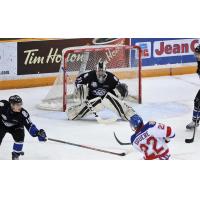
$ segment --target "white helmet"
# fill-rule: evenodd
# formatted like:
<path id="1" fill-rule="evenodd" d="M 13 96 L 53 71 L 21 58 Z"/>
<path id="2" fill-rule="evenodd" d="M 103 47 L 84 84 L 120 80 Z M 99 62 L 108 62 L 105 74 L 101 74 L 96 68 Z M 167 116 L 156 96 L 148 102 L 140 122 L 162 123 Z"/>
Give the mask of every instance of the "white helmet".
<path id="1" fill-rule="evenodd" d="M 106 70 L 106 66 L 105 62 L 101 61 L 97 64 L 96 71 L 97 78 L 99 83 L 103 83 L 105 81 L 107 77 Z"/>

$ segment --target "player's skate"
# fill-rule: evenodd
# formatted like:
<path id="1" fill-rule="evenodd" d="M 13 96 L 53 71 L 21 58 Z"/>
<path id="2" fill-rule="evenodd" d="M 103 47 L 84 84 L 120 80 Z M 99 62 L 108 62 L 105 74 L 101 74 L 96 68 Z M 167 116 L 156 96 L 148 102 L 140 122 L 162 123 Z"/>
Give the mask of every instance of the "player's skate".
<path id="1" fill-rule="evenodd" d="M 196 127 L 200 126 L 199 125 L 199 122 L 196 123 L 196 125 L 194 121 L 190 122 L 186 127 L 186 129 L 190 130 L 195 128 Z"/>
<path id="2" fill-rule="evenodd" d="M 19 160 L 20 155 L 22 155 L 23 157 L 24 153 L 25 152 L 19 152 L 21 153 L 16 152 L 12 152 L 12 160 Z"/>

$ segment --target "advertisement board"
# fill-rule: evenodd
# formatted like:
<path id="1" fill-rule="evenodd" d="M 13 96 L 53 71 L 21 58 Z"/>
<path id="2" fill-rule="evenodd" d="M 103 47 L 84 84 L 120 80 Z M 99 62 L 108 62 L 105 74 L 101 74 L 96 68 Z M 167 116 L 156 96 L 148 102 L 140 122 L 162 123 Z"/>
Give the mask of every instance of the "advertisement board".
<path id="1" fill-rule="evenodd" d="M 165 65 L 172 64 L 176 64 L 191 63 L 196 61 L 194 55 L 194 50 L 196 46 L 200 43 L 200 39 L 194 38 L 132 38 L 131 41 L 132 45 L 139 45 L 142 49 L 143 53 L 142 58 L 142 67 L 149 66 Z"/>
<path id="2" fill-rule="evenodd" d="M 82 45 L 91 44 L 92 40 L 93 39 L 87 38 L 83 39 L 65 39 L 55 40 L 39 41 L 23 42 L 19 42 L 17 47 L 18 55 L 18 67 L 17 74 L 20 75 L 36 74 L 47 73 L 51 73 L 58 72 L 60 67 L 62 52 L 63 49 L 67 47 L 79 46 Z"/>
<path id="3" fill-rule="evenodd" d="M 18 67 L 17 74 L 20 75 L 39 74 L 50 73 L 54 73 L 59 71 L 61 60 L 62 55 L 62 51 L 64 48 L 77 46 L 90 45 L 101 45 L 106 44 L 104 45 L 113 44 L 129 44 L 129 39 L 123 38 L 81 38 L 79 39 L 61 39 L 42 41 L 20 42 L 19 42 L 17 47 L 18 55 L 18 61 L 17 63 Z"/>
<path id="4" fill-rule="evenodd" d="M 17 74 L 17 43 L 0 43 L 0 80 L 2 80 L 10 76 L 16 76 Z"/>

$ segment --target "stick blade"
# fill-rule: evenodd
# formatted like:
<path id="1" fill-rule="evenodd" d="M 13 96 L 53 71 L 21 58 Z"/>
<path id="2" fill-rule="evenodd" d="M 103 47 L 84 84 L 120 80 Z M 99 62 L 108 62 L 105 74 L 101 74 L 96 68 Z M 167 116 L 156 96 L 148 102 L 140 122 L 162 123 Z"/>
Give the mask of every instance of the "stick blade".
<path id="1" fill-rule="evenodd" d="M 124 143 L 119 140 L 116 135 L 114 131 L 114 137 L 119 144 L 122 145 L 132 145 L 132 143 L 128 142 L 129 143 Z"/>
<path id="2" fill-rule="evenodd" d="M 185 143 L 192 143 L 194 140 L 194 138 L 190 138 L 192 139 L 185 139 Z"/>

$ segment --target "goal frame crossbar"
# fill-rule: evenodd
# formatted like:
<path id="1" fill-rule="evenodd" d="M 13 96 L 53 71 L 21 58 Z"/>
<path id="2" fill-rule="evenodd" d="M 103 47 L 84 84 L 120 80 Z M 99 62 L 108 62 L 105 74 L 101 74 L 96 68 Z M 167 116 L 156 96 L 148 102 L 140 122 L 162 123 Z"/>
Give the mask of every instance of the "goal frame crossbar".
<path id="1" fill-rule="evenodd" d="M 72 47 L 63 49 L 62 54 L 62 59 L 64 59 L 63 64 L 63 111 L 65 111 L 67 107 L 67 91 L 66 89 L 68 81 L 67 74 L 67 64 L 66 59 L 67 61 L 67 56 L 72 53 L 94 52 L 102 51 L 106 51 L 110 50 L 110 51 L 118 49 L 132 50 L 136 49 L 138 52 L 138 103 L 141 104 L 142 102 L 142 82 L 141 77 L 142 61 L 141 56 L 142 58 L 142 50 L 140 46 L 122 45 L 100 45 L 96 46 L 88 46 Z M 132 59 L 131 57 L 130 55 L 130 59 Z"/>

